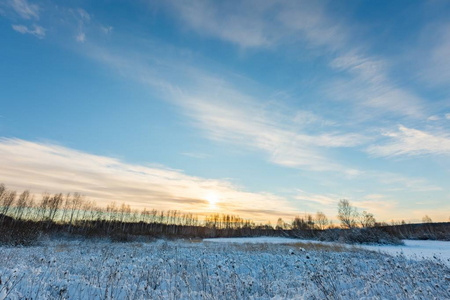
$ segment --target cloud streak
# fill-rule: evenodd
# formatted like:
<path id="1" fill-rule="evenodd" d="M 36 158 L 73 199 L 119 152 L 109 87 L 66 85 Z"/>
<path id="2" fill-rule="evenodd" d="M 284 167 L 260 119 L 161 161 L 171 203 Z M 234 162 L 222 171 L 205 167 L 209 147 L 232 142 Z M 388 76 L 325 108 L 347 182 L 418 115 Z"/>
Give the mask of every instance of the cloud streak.
<path id="1" fill-rule="evenodd" d="M 18 15 L 24 19 L 28 20 L 33 19 L 38 20 L 39 18 L 39 13 L 40 9 L 38 5 L 29 3 L 27 0 L 9 0 L 7 3 Z"/>
<path id="2" fill-rule="evenodd" d="M 388 75 L 389 71 L 389 63 L 382 58 L 374 57 L 362 50 L 367 47 L 359 40 L 353 43 L 351 26 L 333 17 L 324 2 L 310 1 L 243 1 L 236 3 L 192 0 L 187 2 L 172 1 L 170 7 L 174 14 L 190 28 L 200 34 L 217 38 L 244 48 L 276 49 L 301 45 L 303 49 L 308 49 L 316 55 L 322 52 L 329 60 L 329 67 L 338 72 L 343 73 L 340 79 L 327 86 L 327 96 L 332 99 L 349 101 L 362 108 L 371 110 L 375 109 L 393 114 L 415 118 L 423 117 L 423 100 L 409 90 L 396 86 Z"/>
<path id="3" fill-rule="evenodd" d="M 23 25 L 12 25 L 12 28 L 16 31 L 23 34 L 30 34 L 36 36 L 36 37 L 41 39 L 45 37 L 45 29 L 42 27 L 34 24 L 32 27 L 30 27 Z"/>
<path id="4" fill-rule="evenodd" d="M 14 189 L 30 189 L 34 192 L 79 192 L 95 200 L 102 206 L 112 201 L 125 202 L 137 208 L 174 209 L 201 214 L 207 214 L 216 212 L 225 213 L 231 213 L 244 212 L 251 209 L 258 212 L 256 221 L 263 221 L 272 220 L 278 216 L 291 216 L 296 212 L 286 199 L 269 193 L 254 193 L 245 191 L 224 180 L 208 179 L 187 175 L 180 171 L 166 168 L 128 164 L 114 158 L 91 154 L 48 143 L 36 143 L 18 139 L 0 139 L 0 181 Z M 206 198 L 211 194 L 217 195 L 219 201 L 215 204 L 215 208 L 211 207 Z M 254 219 L 251 214 L 241 214 L 242 217 Z M 269 210 L 271 214 L 265 212 Z"/>
<path id="5" fill-rule="evenodd" d="M 282 43 L 305 39 L 317 46 L 327 45 L 331 48 L 340 43 L 346 38 L 338 24 L 332 22 L 326 18 L 323 5 L 318 2 L 304 1 L 257 1 L 221 2 L 192 0 L 194 1 L 169 1 L 168 6 L 177 18 L 194 31 L 202 35 L 218 38 L 244 48 L 270 48 Z"/>
<path id="6" fill-rule="evenodd" d="M 230 87 L 226 83 L 212 79 L 206 85 L 215 87 L 220 86 L 218 90 L 211 90 L 207 93 L 208 88 L 200 88 L 205 94 L 197 95 L 182 95 L 179 100 L 185 111 L 192 119 L 196 120 L 196 125 L 206 131 L 211 138 L 236 144 L 263 151 L 268 155 L 271 162 L 283 166 L 318 171 L 336 171 L 351 174 L 357 171 L 334 162 L 327 157 L 326 149 L 353 147 L 361 145 L 368 140 L 364 136 L 354 133 L 343 133 L 330 129 L 320 133 L 309 133 L 297 124 L 299 120 L 283 112 L 274 113 L 274 109 L 269 105 L 261 105 L 262 101 L 255 101 L 252 97 L 242 94 Z"/>
<path id="7" fill-rule="evenodd" d="M 390 131 L 383 134 L 390 140 L 384 144 L 372 145 L 366 149 L 368 153 L 375 156 L 383 156 L 388 157 L 405 155 L 408 156 L 420 156 L 433 154 L 434 155 L 450 155 L 450 136 L 447 134 L 435 134 L 428 132 L 410 128 L 400 125 L 397 131 Z"/>
<path id="8" fill-rule="evenodd" d="M 93 58 L 114 68 L 119 73 L 158 90 L 162 98 L 176 105 L 182 109 L 182 113 L 189 117 L 193 125 L 205 132 L 209 138 L 214 140 L 242 146 L 263 152 L 272 163 L 286 167 L 317 171 L 329 171 L 343 173 L 350 176 L 360 173 L 356 169 L 345 166 L 332 160 L 328 151 L 333 149 L 358 147 L 368 142 L 371 138 L 361 134 L 349 132 L 343 133 L 335 124 L 308 111 L 298 110 L 290 111 L 263 98 L 256 98 L 237 89 L 227 81 L 213 76 L 202 71 L 180 63 L 160 58 L 156 61 L 150 52 L 144 57 L 130 53 L 126 54 L 112 54 L 109 49 L 93 46 L 88 52 Z M 172 74 L 176 70 L 177 81 L 172 79 Z"/>

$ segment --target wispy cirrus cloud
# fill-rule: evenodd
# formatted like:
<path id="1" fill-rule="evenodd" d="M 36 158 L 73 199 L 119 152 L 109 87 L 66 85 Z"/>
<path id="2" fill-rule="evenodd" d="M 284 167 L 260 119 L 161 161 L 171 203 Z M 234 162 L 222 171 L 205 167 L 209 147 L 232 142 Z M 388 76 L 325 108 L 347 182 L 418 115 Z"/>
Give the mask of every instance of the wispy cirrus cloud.
<path id="1" fill-rule="evenodd" d="M 281 47 L 299 47 L 309 49 L 316 54 L 327 58 L 329 67 L 342 74 L 339 80 L 334 79 L 325 88 L 327 96 L 331 99 L 348 101 L 363 109 L 370 110 L 371 114 L 366 114 L 365 117 L 371 117 L 374 109 L 383 112 L 414 118 L 422 118 L 424 114 L 423 99 L 409 90 L 397 85 L 389 75 L 390 62 L 382 57 L 375 57 L 367 53 L 367 46 L 359 40 L 355 41 L 351 38 L 353 34 L 352 25 L 336 18 L 330 12 L 325 2 L 301 1 L 248 1 L 219 3 L 219 2 L 194 0 L 186 2 L 172 1 L 169 6 L 184 23 L 190 28 L 200 34 L 220 39 L 245 48 L 279 49 Z"/>
<path id="2" fill-rule="evenodd" d="M 35 24 L 31 27 L 29 27 L 25 25 L 12 25 L 12 27 L 14 30 L 23 34 L 30 34 L 36 36 L 36 37 L 41 39 L 45 37 L 45 29 L 42 27 Z"/>
<path id="3" fill-rule="evenodd" d="M 184 64 L 160 58 L 156 59 L 149 54 L 144 57 L 134 54 L 112 54 L 110 50 L 93 46 L 89 51 L 89 55 L 117 70 L 120 74 L 156 89 L 165 100 L 176 105 L 181 109 L 182 113 L 190 118 L 192 124 L 206 133 L 208 137 L 214 140 L 230 143 L 251 149 L 262 151 L 272 163 L 288 167 L 316 171 L 329 171 L 343 173 L 352 177 L 360 172 L 355 169 L 338 163 L 331 159 L 327 152 L 331 149 L 348 148 L 360 146 L 368 142 L 371 138 L 359 133 L 343 132 L 333 123 L 311 112 L 302 110 L 292 111 L 275 105 L 263 98 L 256 98 L 239 90 L 226 80 L 218 78 L 203 71 Z M 176 69 L 177 82 L 171 78 Z"/>
<path id="4" fill-rule="evenodd" d="M 387 137 L 388 141 L 384 143 L 368 146 L 367 151 L 368 153 L 375 156 L 384 156 L 388 157 L 393 156 L 399 156 L 403 155 L 408 156 L 413 156 L 428 155 L 432 154 L 437 155 L 450 155 L 450 135 L 443 133 L 437 134 L 410 128 L 400 125 L 397 131 L 393 131 L 385 132 L 383 135 Z"/>
<path id="5" fill-rule="evenodd" d="M 386 61 L 380 58 L 376 58 L 359 54 L 348 53 L 338 57 L 331 62 L 330 66 L 339 71 L 344 71 L 352 75 L 349 79 L 339 79 L 332 83 L 326 91 L 332 98 L 346 101 L 350 99 L 354 102 L 370 109 L 375 109 L 397 115 L 401 115 L 416 118 L 423 118 L 424 114 L 423 99 L 410 91 L 396 86 L 388 76 L 388 65 Z"/>
<path id="6" fill-rule="evenodd" d="M 13 9 L 15 13 L 19 15 L 22 18 L 28 20 L 33 19 L 38 20 L 39 18 L 40 13 L 40 9 L 39 5 L 30 3 L 26 0 L 9 0 L 5 3 Z"/>
<path id="7" fill-rule="evenodd" d="M 45 192 L 79 192 L 95 200 L 101 205 L 105 205 L 113 201 L 128 203 L 136 208 L 174 209 L 201 214 L 207 214 L 216 212 L 236 214 L 250 209 L 258 213 L 257 221 L 273 220 L 277 215 L 287 217 L 294 215 L 295 210 L 285 198 L 268 193 L 256 193 L 248 192 L 224 180 L 208 179 L 187 175 L 180 171 L 166 168 L 129 164 L 114 158 L 91 154 L 48 143 L 39 143 L 16 139 L 0 139 L 0 182 L 4 183 L 14 189 L 29 189 L 36 193 Z M 212 193 L 220 200 L 212 208 L 207 199 Z M 249 214 L 239 213 L 243 217 L 254 218 Z"/>
<path id="8" fill-rule="evenodd" d="M 29 34 L 34 36 L 40 39 L 44 38 L 46 34 L 46 29 L 42 26 L 36 24 L 40 18 L 41 7 L 37 4 L 33 4 L 25 0 L 10 0 L 0 3 L 0 9 L 5 9 L 4 13 L 0 10 L 1 15 L 5 15 L 16 23 L 20 18 L 20 23 L 32 23 L 28 25 L 24 24 L 12 24 L 11 26 L 13 30 L 22 34 Z"/>
<path id="9" fill-rule="evenodd" d="M 70 10 L 74 16 L 75 20 L 77 20 L 78 24 L 78 31 L 75 38 L 77 42 L 84 43 L 86 40 L 85 26 L 91 21 L 91 17 L 89 13 L 83 9 L 79 8 L 75 10 Z M 103 29 L 103 25 L 102 27 L 102 31 Z"/>
<path id="10" fill-rule="evenodd" d="M 194 124 L 206 132 L 211 138 L 236 144 L 252 149 L 261 150 L 267 154 L 271 162 L 283 166 L 318 171 L 333 171 L 342 172 L 351 175 L 358 171 L 335 162 L 328 157 L 327 149 L 338 148 L 355 147 L 367 142 L 367 138 L 357 133 L 343 133 L 334 128 L 328 128 L 321 132 L 310 133 L 305 127 L 298 126 L 298 116 L 291 117 L 286 113 L 280 112 L 274 113 L 273 107 L 264 105 L 262 101 L 256 101 L 250 97 L 235 90 L 225 83 L 209 78 L 214 82 L 207 82 L 208 86 L 221 87 L 217 90 L 201 89 L 204 94 L 182 94 L 179 99 L 179 105 L 183 106 L 185 113 L 195 120 Z"/>
<path id="11" fill-rule="evenodd" d="M 268 5 L 262 1 L 252 9 L 249 5 L 245 11 L 244 11 L 235 6 L 236 3 L 227 2 L 215 3 L 204 1 L 187 1 L 183 2 L 175 1 L 170 1 L 165 4 L 170 5 L 183 20 L 188 24 L 190 28 L 206 35 L 217 36 L 223 39 L 231 42 L 243 47 L 254 47 L 267 46 L 272 43 L 270 34 L 265 25 L 260 19 L 258 15 L 263 12 Z M 232 16 L 223 14 L 219 6 L 224 6 L 223 9 L 232 9 L 234 13 Z M 251 13 L 251 17 L 246 14 Z M 240 5 L 246 5 L 244 2 Z"/>
<path id="12" fill-rule="evenodd" d="M 373 138 L 358 133 L 343 132 L 336 128 L 329 127 L 319 131 L 297 126 L 290 115 L 273 113 L 270 107 L 263 105 L 266 101 L 237 90 L 226 82 L 196 71 L 180 71 L 179 65 L 171 62 L 165 63 L 163 58 L 128 59 L 129 53 L 114 56 L 103 49 L 92 55 L 104 62 L 114 65 L 121 73 L 125 71 L 161 90 L 170 101 L 175 101 L 190 118 L 212 138 L 231 142 L 264 151 L 273 163 L 285 166 L 320 171 L 339 170 L 348 174 L 358 174 L 356 169 L 343 166 L 328 157 L 327 150 L 334 148 L 358 147 Z M 380 58 L 376 59 L 352 47 L 349 29 L 329 16 L 323 4 L 306 2 L 263 2 L 255 12 L 249 12 L 250 8 L 255 6 L 252 1 L 239 3 L 236 7 L 213 2 L 195 1 L 187 5 L 175 1 L 168 5 L 179 12 L 182 20 L 194 29 L 225 40 L 237 44 L 251 42 L 252 47 L 260 47 L 285 43 L 287 35 L 296 39 L 306 41 L 312 46 L 329 50 L 329 66 L 339 72 L 351 74 L 351 78 L 328 87 L 328 93 L 332 99 L 352 99 L 358 105 L 417 117 L 421 115 L 421 99 L 408 92 L 389 83 L 387 62 Z M 86 43 L 85 27 L 91 22 L 91 16 L 87 11 L 80 9 L 69 9 L 78 24 L 76 41 Z M 181 73 L 175 82 L 168 73 L 167 68 L 172 68 L 172 72 Z M 300 110 L 297 119 L 305 119 L 304 124 L 312 120 Z M 194 81 L 195 88 L 187 88 L 188 81 Z M 32 33 L 28 28 L 20 27 L 22 33 Z M 245 37 L 239 36 L 237 32 L 245 33 Z M 232 22 L 236 28 L 228 26 Z M 334 120 L 324 120 L 330 124 Z M 211 86 L 220 86 L 213 90 Z M 198 6 L 202 9 L 191 9 Z M 248 26 L 250 21 L 254 26 Z"/>
<path id="13" fill-rule="evenodd" d="M 55 36 L 61 34 L 65 36 L 72 36 L 75 41 L 81 43 L 85 43 L 89 34 L 96 35 L 110 35 L 114 27 L 100 23 L 95 19 L 92 23 L 93 18 L 85 9 L 78 7 L 73 7 L 61 5 L 52 5 L 52 1 L 40 2 L 36 4 L 26 0 L 8 0 L 0 3 L 0 14 L 11 21 L 13 30 L 23 34 L 30 34 L 42 39 L 46 36 L 47 28 L 52 27 L 51 33 Z"/>
<path id="14" fill-rule="evenodd" d="M 194 1 L 170 1 L 165 4 L 173 11 L 177 18 L 191 29 L 202 35 L 218 38 L 244 48 L 255 48 L 260 47 L 269 48 L 285 42 L 297 41 L 306 39 L 315 45 L 326 45 L 332 48 L 346 39 L 338 24 L 328 19 L 324 11 L 324 7 L 320 2 L 302 1 L 257 1 L 221 2 L 192 0 Z"/>

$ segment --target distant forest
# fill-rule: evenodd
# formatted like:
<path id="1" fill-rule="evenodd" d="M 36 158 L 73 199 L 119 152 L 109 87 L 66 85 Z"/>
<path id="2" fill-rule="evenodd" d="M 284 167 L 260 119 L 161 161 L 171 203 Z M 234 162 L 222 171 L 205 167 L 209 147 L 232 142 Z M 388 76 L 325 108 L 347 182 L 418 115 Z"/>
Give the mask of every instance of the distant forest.
<path id="1" fill-rule="evenodd" d="M 52 194 L 44 193 L 38 200 L 27 190 L 19 194 L 15 191 L 7 189 L 4 184 L 0 184 L 0 243 L 30 245 L 44 235 L 65 235 L 91 237 L 107 237 L 117 241 L 132 241 L 138 239 L 167 238 L 249 237 L 254 236 L 277 236 L 314 239 L 325 241 L 337 241 L 347 243 L 376 243 L 399 244 L 402 239 L 429 239 L 450 240 L 450 223 L 433 223 L 429 217 L 425 216 L 422 224 L 407 224 L 403 222 L 390 224 L 377 222 L 372 214 L 365 211 L 361 213 L 347 200 L 340 200 L 337 207 L 340 226 L 333 225 L 324 213 L 318 212 L 314 215 L 297 216 L 290 224 L 279 218 L 275 226 L 268 224 L 258 224 L 235 215 L 223 214 L 212 214 L 200 220 L 199 216 L 191 213 L 185 213 L 175 210 L 161 211 L 144 209 L 140 211 L 131 209 L 126 203 L 118 205 L 114 202 L 104 207 L 97 206 L 95 202 L 90 200 L 78 193 L 68 194 Z"/>

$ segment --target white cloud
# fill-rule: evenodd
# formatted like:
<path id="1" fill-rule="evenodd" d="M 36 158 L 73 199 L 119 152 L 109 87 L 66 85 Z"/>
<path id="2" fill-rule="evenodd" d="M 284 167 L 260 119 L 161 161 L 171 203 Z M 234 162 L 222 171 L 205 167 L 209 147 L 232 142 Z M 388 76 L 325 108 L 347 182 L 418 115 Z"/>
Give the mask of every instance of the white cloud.
<path id="1" fill-rule="evenodd" d="M 81 43 L 84 43 L 86 41 L 86 37 L 84 32 L 80 32 L 76 37 L 76 40 Z"/>
<path id="2" fill-rule="evenodd" d="M 375 58 L 360 54 L 355 54 L 352 52 L 343 54 L 332 61 L 330 66 L 339 71 L 345 71 L 352 75 L 351 79 L 340 79 L 331 84 L 327 92 L 331 98 L 339 100 L 351 101 L 359 106 L 363 106 L 369 109 L 373 117 L 373 107 L 381 112 L 389 112 L 393 114 L 419 118 L 423 117 L 423 101 L 421 98 L 407 90 L 396 87 L 388 77 L 388 64 L 383 60 L 379 58 Z"/>
<path id="3" fill-rule="evenodd" d="M 118 69 L 118 72 L 159 90 L 164 98 L 182 108 L 183 113 L 190 117 L 194 124 L 206 132 L 209 138 L 234 144 L 261 151 L 266 154 L 271 162 L 279 165 L 295 168 L 318 171 L 332 171 L 344 173 L 348 176 L 359 174 L 358 170 L 341 165 L 328 158 L 327 150 L 334 148 L 343 148 L 360 146 L 371 139 L 363 134 L 340 132 L 334 125 L 331 129 L 327 127 L 332 123 L 312 113 L 307 113 L 306 121 L 302 125 L 299 119 L 303 118 L 304 112 L 300 110 L 300 115 L 290 110 L 272 106 L 263 99 L 256 99 L 234 88 L 227 82 L 188 66 L 180 64 L 167 62 L 159 59 L 157 64 L 153 63 L 152 59 L 139 57 L 135 60 L 131 59 L 131 55 L 112 56 L 108 50 L 96 48 L 90 53 L 96 58 Z M 169 80 L 172 75 L 174 69 L 179 79 L 178 85 Z M 321 123 L 324 127 L 316 126 L 316 122 Z"/>
<path id="4" fill-rule="evenodd" d="M 111 26 L 106 26 L 100 25 L 100 30 L 105 34 L 111 34 L 113 30 L 113 27 Z"/>
<path id="5" fill-rule="evenodd" d="M 190 1 L 170 1 L 170 4 L 176 12 L 177 16 L 184 20 L 189 27 L 203 34 L 215 36 L 243 47 L 253 47 L 268 46 L 271 42 L 271 37 L 269 36 L 270 28 L 267 28 L 265 23 L 260 19 L 261 15 L 270 5 L 266 2 L 261 1 L 258 5 L 252 7 L 242 2 L 226 2 Z M 231 9 L 232 14 L 229 13 Z"/>
<path id="6" fill-rule="evenodd" d="M 284 41 L 291 42 L 306 39 L 314 45 L 334 48 L 336 44 L 340 44 L 346 38 L 338 24 L 326 18 L 323 5 L 318 2 L 306 1 L 250 1 L 228 2 L 204 1 L 192 0 L 194 1 L 170 1 L 170 7 L 181 20 L 190 28 L 201 34 L 218 38 L 245 48 L 252 47 L 270 47 Z"/>
<path id="7" fill-rule="evenodd" d="M 446 155 L 450 155 L 450 136 L 447 134 L 435 134 L 415 129 L 408 128 L 404 126 L 400 125 L 397 131 L 383 133 L 390 140 L 383 144 L 370 146 L 367 150 L 369 154 L 376 156 L 401 156 L 399 155 L 416 156 L 429 154 Z"/>
<path id="8" fill-rule="evenodd" d="M 373 84 L 378 84 L 384 82 L 386 78 L 385 74 L 383 74 L 386 67 L 386 63 L 380 59 L 372 58 L 364 56 L 359 55 L 354 53 L 348 53 L 348 54 L 340 56 L 334 59 L 330 64 L 330 66 L 338 70 L 344 70 L 359 76 L 363 80 Z"/>
<path id="9" fill-rule="evenodd" d="M 200 1 L 194 0 L 189 2 L 171 1 L 171 7 L 176 13 L 176 17 L 182 20 L 185 25 L 199 33 L 217 38 L 245 48 L 265 48 L 296 47 L 302 51 L 313 49 L 314 55 L 321 51 L 328 58 L 330 67 L 338 71 L 343 71 L 351 76 L 331 84 L 327 89 L 330 99 L 346 100 L 371 112 L 375 109 L 379 111 L 416 118 L 423 118 L 423 99 L 406 89 L 398 87 L 388 75 L 389 71 L 389 63 L 382 58 L 374 58 L 361 49 L 368 48 L 361 43 L 361 39 L 352 42 L 352 26 L 334 18 L 328 13 L 325 3 L 314 1 L 248 1 L 232 2 Z"/>
<path id="10" fill-rule="evenodd" d="M 90 23 L 91 19 L 91 15 L 85 10 L 81 8 L 79 8 L 75 10 L 69 8 L 69 12 L 71 12 L 72 16 L 77 23 L 77 28 L 78 26 L 77 33 L 75 37 L 75 38 L 77 42 L 84 43 L 86 40 L 86 34 L 85 29 L 86 25 Z"/>
<path id="11" fill-rule="evenodd" d="M 440 120 L 440 117 L 437 115 L 433 115 L 429 117 L 426 119 L 429 121 L 436 121 Z"/>
<path id="12" fill-rule="evenodd" d="M 125 202 L 137 208 L 174 209 L 202 214 L 214 213 L 216 210 L 210 206 L 206 197 L 213 192 L 220 199 L 216 206 L 220 212 L 238 214 L 244 217 L 263 221 L 272 220 L 279 216 L 292 216 L 295 211 L 284 198 L 268 193 L 253 193 L 245 191 L 224 180 L 206 179 L 187 175 L 180 171 L 165 168 L 128 164 L 114 158 L 90 154 L 46 143 L 37 143 L 16 139 L 0 139 L 0 181 L 13 189 L 30 189 L 34 192 L 79 192 L 95 200 L 102 206 L 112 201 Z"/>
<path id="13" fill-rule="evenodd" d="M 42 27 L 34 24 L 32 28 L 24 25 L 12 25 L 12 28 L 16 31 L 23 34 L 31 34 L 41 39 L 45 37 L 45 29 Z"/>
<path id="14" fill-rule="evenodd" d="M 39 13 L 40 7 L 36 4 L 31 4 L 26 0 L 9 0 L 9 2 L 8 3 L 13 10 L 24 19 L 39 19 Z"/>
<path id="15" fill-rule="evenodd" d="M 182 92 L 178 97 L 177 103 L 182 106 L 186 114 L 194 120 L 196 125 L 206 131 L 212 139 L 224 141 L 264 151 L 273 163 L 289 167 L 300 168 L 317 171 L 336 171 L 350 174 L 354 171 L 334 162 L 327 158 L 326 150 L 330 148 L 353 147 L 358 146 L 366 142 L 368 138 L 356 133 L 344 133 L 332 131 L 326 131 L 312 134 L 304 132 L 302 128 L 296 125 L 296 118 L 280 112 L 274 113 L 272 107 L 264 105 L 262 101 L 258 101 L 235 90 L 222 81 L 211 78 L 207 80 L 203 78 L 204 85 L 198 89 L 202 93 L 197 95 Z M 212 89 L 207 87 L 218 87 Z"/>
<path id="16" fill-rule="evenodd" d="M 89 22 L 91 19 L 91 17 L 89 13 L 85 10 L 84 9 L 78 8 L 78 10 L 77 10 L 81 18 L 82 19 L 87 22 Z"/>
<path id="17" fill-rule="evenodd" d="M 446 113 L 448 114 L 445 114 L 445 118 L 448 120 L 450 120 L 450 113 Z"/>
<path id="18" fill-rule="evenodd" d="M 339 199 L 346 198 L 341 196 L 335 195 L 328 195 L 314 194 L 308 193 L 302 190 L 298 190 L 298 193 L 295 198 L 298 200 L 303 201 L 307 201 L 316 203 L 320 205 L 321 206 L 328 206 L 332 205 L 333 206 L 337 206 Z"/>

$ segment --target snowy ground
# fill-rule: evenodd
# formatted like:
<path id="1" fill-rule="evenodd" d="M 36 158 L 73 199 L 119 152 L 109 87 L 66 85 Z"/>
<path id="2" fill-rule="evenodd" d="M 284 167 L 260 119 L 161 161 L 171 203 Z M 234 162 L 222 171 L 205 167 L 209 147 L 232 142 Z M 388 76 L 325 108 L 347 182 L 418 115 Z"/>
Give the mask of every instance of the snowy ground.
<path id="1" fill-rule="evenodd" d="M 194 242 L 184 241 L 141 243 L 113 243 L 105 241 L 62 241 L 58 242 L 47 242 L 35 247 L 0 247 L 0 299 L 117 299 L 450 299 L 450 268 L 445 264 L 430 260 L 411 260 L 404 256 L 395 257 L 348 247 L 326 246 L 319 244 L 267 244 Z"/>
<path id="2" fill-rule="evenodd" d="M 393 245 L 358 245 L 356 247 L 364 249 L 383 253 L 395 256 L 402 255 L 412 259 L 438 259 L 450 266 L 450 241 L 411 240 L 404 240 L 404 245 L 395 246 Z M 256 244 L 260 243 L 279 244 L 284 244 L 307 243 L 327 245 L 338 245 L 346 247 L 355 247 L 336 243 L 325 242 L 321 242 L 313 240 L 302 240 L 289 238 L 271 237 L 258 237 L 256 238 L 227 238 L 205 239 L 203 240 L 207 242 L 228 243 L 249 243 Z"/>
<path id="3" fill-rule="evenodd" d="M 440 241 L 418 240 L 404 240 L 404 245 L 398 246 L 390 246 L 386 245 L 376 246 L 363 246 L 364 249 L 372 250 L 377 251 L 388 254 L 395 255 L 403 255 L 409 258 L 414 259 L 439 259 L 446 263 L 450 267 L 450 241 Z"/>
<path id="4" fill-rule="evenodd" d="M 245 243 L 256 244 L 266 243 L 271 244 L 282 244 L 297 243 L 302 241 L 302 240 L 290 238 L 278 237 L 249 237 L 247 238 L 215 238 L 203 239 L 204 242 L 230 243 L 237 243 L 241 244 Z M 315 242 L 317 241 L 312 241 Z"/>

